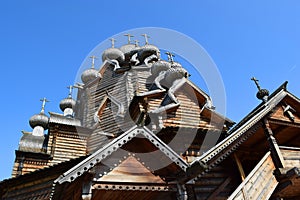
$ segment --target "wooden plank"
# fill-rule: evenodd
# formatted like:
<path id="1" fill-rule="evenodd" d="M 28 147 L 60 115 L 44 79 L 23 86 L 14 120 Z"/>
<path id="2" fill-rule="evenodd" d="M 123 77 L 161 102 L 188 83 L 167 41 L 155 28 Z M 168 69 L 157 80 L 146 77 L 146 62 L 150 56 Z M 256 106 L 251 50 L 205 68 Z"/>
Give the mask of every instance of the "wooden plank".
<path id="1" fill-rule="evenodd" d="M 271 195 L 275 188 L 278 183 L 273 173 L 275 167 L 269 152 L 268 152 L 255 167 L 245 179 L 239 186 L 232 194 L 228 199 L 230 200 L 237 199 L 246 199 L 250 198 L 255 199 L 262 197 L 268 197 Z"/>

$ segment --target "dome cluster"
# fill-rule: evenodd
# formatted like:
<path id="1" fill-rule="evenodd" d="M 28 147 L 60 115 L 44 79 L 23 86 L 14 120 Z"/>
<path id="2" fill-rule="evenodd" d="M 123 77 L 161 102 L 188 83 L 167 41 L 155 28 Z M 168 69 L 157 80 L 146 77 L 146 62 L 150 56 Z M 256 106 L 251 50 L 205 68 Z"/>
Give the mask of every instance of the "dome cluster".
<path id="1" fill-rule="evenodd" d="M 117 62 L 120 65 L 125 62 L 129 62 L 130 58 L 135 54 L 136 54 L 140 64 L 146 58 L 151 55 L 155 54 L 159 60 L 160 56 L 160 52 L 159 48 L 153 45 L 149 44 L 148 45 L 148 40 L 146 40 L 146 44 L 143 46 L 138 46 L 138 44 L 136 40 L 136 44 L 131 44 L 130 41 L 130 37 L 132 37 L 129 33 L 125 35 L 128 36 L 128 44 L 123 45 L 119 48 L 115 48 L 114 45 L 114 39 L 111 39 L 112 43 L 112 47 L 107 49 L 103 51 L 102 56 L 102 62 L 109 61 L 111 62 L 109 63 L 113 63 Z M 81 81 L 85 84 L 86 84 L 92 81 L 101 76 L 98 70 L 94 69 L 94 61 L 95 57 L 94 56 L 90 57 L 93 58 L 92 63 L 92 67 L 84 71 L 81 76 Z"/>

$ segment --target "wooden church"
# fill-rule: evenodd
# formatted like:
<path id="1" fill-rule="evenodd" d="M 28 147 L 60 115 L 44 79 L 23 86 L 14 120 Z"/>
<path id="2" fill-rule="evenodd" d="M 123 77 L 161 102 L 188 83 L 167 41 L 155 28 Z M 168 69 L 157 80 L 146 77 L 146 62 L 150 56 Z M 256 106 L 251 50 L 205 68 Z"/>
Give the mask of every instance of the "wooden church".
<path id="1" fill-rule="evenodd" d="M 94 55 L 92 58 L 92 67 L 84 71 L 81 76 L 82 84 L 76 85 L 78 91 L 76 100 L 72 98 L 72 86 L 68 97 L 59 102 L 63 114 L 50 112 L 45 115 L 45 104 L 47 100 L 43 99 L 42 111 L 30 118 L 29 122 L 33 130 L 29 132 L 23 132 L 16 155 L 11 178 L 0 181 L 0 198 L 6 200 L 35 200 L 42 199 L 83 200 L 144 199 L 213 200 L 234 199 L 238 200 L 263 199 L 285 200 L 300 199 L 300 100 L 287 90 L 287 82 L 283 83 L 277 90 L 272 93 L 259 87 L 257 79 L 253 78 L 258 88 L 257 98 L 262 101 L 256 108 L 237 124 L 216 112 L 209 96 L 190 81 L 188 71 L 179 63 L 174 61 L 172 53 L 168 53 L 168 60 L 162 60 L 158 46 L 148 44 L 147 37 L 144 47 L 129 43 L 116 49 L 112 39 L 112 47 L 105 50 L 102 55 L 102 65 L 99 70 L 95 69 Z"/>

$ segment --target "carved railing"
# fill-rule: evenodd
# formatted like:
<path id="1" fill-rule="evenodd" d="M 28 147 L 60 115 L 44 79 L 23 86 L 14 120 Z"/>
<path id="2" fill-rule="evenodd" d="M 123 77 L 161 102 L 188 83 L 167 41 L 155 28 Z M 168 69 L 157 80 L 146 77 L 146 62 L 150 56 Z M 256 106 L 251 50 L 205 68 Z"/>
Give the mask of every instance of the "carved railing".
<path id="1" fill-rule="evenodd" d="M 270 152 L 268 152 L 255 167 L 251 172 L 239 186 L 232 194 L 228 199 L 231 200 L 242 200 L 259 199 L 263 200 L 265 199 L 269 199 L 269 198 L 274 190 L 278 183 L 273 173 L 275 169 L 275 167 L 271 157 Z"/>

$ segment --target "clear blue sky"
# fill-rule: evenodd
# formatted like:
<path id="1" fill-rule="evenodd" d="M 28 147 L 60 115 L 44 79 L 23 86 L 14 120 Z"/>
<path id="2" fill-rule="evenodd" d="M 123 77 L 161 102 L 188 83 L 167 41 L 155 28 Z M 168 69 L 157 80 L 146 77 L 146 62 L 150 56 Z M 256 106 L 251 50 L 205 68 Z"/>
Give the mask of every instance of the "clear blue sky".
<path id="1" fill-rule="evenodd" d="M 10 177 L 15 156 L 14 152 L 18 147 L 19 140 L 22 135 L 21 130 L 31 131 L 28 122 L 29 118 L 40 111 L 40 98 L 47 97 L 51 102 L 47 104 L 46 111 L 60 112 L 58 105 L 60 100 L 68 95 L 66 86 L 73 84 L 78 68 L 89 52 L 98 44 L 110 36 L 129 29 L 150 26 L 170 28 L 190 36 L 203 46 L 210 55 L 218 67 L 224 82 L 227 98 L 227 117 L 237 122 L 259 103 L 255 96 L 256 90 L 254 83 L 250 81 L 251 76 L 257 77 L 260 81 L 262 87 L 272 91 L 285 81 L 289 81 L 288 89 L 297 96 L 300 96 L 299 76 L 300 72 L 300 2 L 296 0 L 292 1 L 242 1 L 238 0 L 218 1 L 129 1 L 74 1 L 20 1 L 9 0 L 0 2 L 0 43 L 1 75 L 0 81 L 2 94 L 0 100 L 1 111 L 0 156 L 0 180 Z"/>

